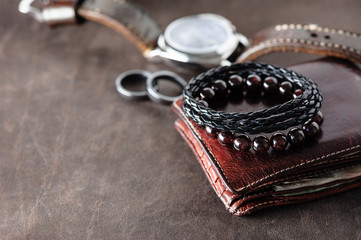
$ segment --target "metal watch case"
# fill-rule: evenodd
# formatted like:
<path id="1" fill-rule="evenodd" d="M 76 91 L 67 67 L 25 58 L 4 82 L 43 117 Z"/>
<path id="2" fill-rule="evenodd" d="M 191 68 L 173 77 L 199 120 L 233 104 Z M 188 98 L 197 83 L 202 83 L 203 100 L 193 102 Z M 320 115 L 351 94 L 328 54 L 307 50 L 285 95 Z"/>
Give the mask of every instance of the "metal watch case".
<path id="1" fill-rule="evenodd" d="M 237 33 L 234 25 L 228 20 L 221 16 L 213 14 L 200 14 L 180 18 L 172 22 L 158 38 L 158 46 L 154 49 L 149 51 L 144 54 L 148 59 L 154 59 L 159 58 L 171 60 L 181 63 L 193 64 L 208 68 L 219 65 L 230 65 L 249 45 L 248 39 L 244 35 Z"/>

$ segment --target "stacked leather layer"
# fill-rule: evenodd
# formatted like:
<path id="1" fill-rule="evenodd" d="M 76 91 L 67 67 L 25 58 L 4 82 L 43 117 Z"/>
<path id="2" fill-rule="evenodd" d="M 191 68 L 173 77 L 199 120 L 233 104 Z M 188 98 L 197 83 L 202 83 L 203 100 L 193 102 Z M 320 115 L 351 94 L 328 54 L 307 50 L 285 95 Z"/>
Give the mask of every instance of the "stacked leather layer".
<path id="1" fill-rule="evenodd" d="M 217 140 L 207 136 L 204 130 L 198 128 L 192 121 L 185 117 L 182 107 L 182 98 L 173 104 L 173 108 L 179 117 L 175 124 L 177 129 L 188 143 L 196 155 L 212 186 L 229 211 L 236 215 L 245 215 L 263 208 L 300 202 L 323 197 L 344 191 L 361 185 L 361 176 L 314 185 L 309 185 L 299 188 L 283 189 L 279 190 L 277 187 L 287 182 L 313 178 L 324 174 L 347 169 L 361 165 L 361 113 L 360 109 L 361 97 L 361 72 L 358 67 L 347 61 L 328 59 L 318 61 L 305 63 L 292 67 L 292 69 L 312 79 L 319 85 L 324 97 L 324 101 L 322 109 L 325 119 L 322 128 L 322 134 L 316 141 L 310 142 L 302 148 L 296 148 L 280 153 L 270 151 L 265 155 L 257 155 L 252 152 L 240 152 L 230 147 L 225 147 L 219 144 Z"/>

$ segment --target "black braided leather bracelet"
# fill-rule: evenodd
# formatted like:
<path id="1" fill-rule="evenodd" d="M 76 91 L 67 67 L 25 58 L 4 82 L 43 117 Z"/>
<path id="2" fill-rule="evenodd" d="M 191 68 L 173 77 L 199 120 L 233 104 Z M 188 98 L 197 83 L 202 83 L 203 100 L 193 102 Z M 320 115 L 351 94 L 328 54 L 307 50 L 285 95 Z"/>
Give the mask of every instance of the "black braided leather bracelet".
<path id="1" fill-rule="evenodd" d="M 303 132 L 298 129 L 291 129 L 288 138 L 289 142 L 294 143 L 301 142 L 292 140 L 295 133 L 300 138 L 299 134 L 314 135 L 323 120 L 322 113 L 319 112 L 322 102 L 322 96 L 316 84 L 308 78 L 290 70 L 272 65 L 252 62 L 253 63 L 234 64 L 230 66 L 225 66 L 212 69 L 192 79 L 185 87 L 183 93 L 183 109 L 187 117 L 188 117 L 200 126 L 205 126 L 208 134 L 219 139 L 220 143 L 224 145 L 231 144 L 232 140 L 235 148 L 239 150 L 245 150 L 249 149 L 251 145 L 251 141 L 247 134 L 276 133 L 272 140 L 283 140 L 287 137 L 276 132 L 300 125 L 304 126 Z M 244 91 L 258 92 L 256 91 L 271 93 L 276 92 L 282 95 L 286 101 L 276 106 L 258 111 L 245 113 L 230 113 L 222 111 L 218 111 L 209 107 L 213 102 L 230 95 L 242 95 Z M 252 145 L 255 151 L 262 150 L 262 147 L 257 148 L 257 139 L 268 144 L 263 151 L 268 149 L 270 145 L 282 151 L 286 146 L 279 147 L 277 143 L 273 144 L 263 136 L 258 136 L 253 140 Z M 240 135 L 243 145 L 236 140 Z M 312 134 L 308 134 L 310 130 L 311 127 Z M 318 122 L 313 120 L 318 118 Z"/>

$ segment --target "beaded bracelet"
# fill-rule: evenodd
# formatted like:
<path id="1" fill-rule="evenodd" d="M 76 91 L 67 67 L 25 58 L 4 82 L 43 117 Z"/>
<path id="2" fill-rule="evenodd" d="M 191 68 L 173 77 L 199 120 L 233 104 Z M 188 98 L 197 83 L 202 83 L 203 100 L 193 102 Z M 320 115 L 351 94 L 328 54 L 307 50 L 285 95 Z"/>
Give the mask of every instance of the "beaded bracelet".
<path id="1" fill-rule="evenodd" d="M 205 126 L 206 133 L 210 136 L 218 139 L 222 145 L 233 145 L 236 150 L 244 151 L 252 148 L 257 152 L 266 152 L 271 146 L 276 150 L 285 150 L 288 144 L 299 145 L 307 138 L 316 136 L 323 121 L 323 117 L 320 111 L 322 101 L 322 97 L 315 83 L 311 80 L 293 71 L 271 65 L 258 63 L 245 63 L 212 69 L 192 79 L 185 88 L 183 92 L 183 108 L 186 115 L 200 126 Z M 229 113 L 212 109 L 212 105 L 219 100 L 232 96 L 244 95 L 243 92 L 269 94 L 278 94 L 286 101 L 278 105 L 260 111 L 245 113 Z M 247 134 L 255 135 L 261 133 L 274 133 L 270 139 L 265 136 L 257 136 L 252 140 Z M 278 131 L 290 129 L 287 135 Z M 296 129 L 295 126 L 303 126 Z"/>

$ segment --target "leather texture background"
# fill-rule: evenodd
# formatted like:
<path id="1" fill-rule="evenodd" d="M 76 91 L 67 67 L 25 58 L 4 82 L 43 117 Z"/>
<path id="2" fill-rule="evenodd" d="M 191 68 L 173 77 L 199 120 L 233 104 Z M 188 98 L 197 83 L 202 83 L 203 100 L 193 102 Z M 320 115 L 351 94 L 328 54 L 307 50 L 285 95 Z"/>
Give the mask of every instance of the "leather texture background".
<path id="1" fill-rule="evenodd" d="M 85 23 L 80 26 L 70 26 L 51 29 L 17 12 L 17 0 L 1 0 L 0 5 L 0 229 L 0 239 L 348 239 L 361 239 L 361 190 L 357 189 L 323 199 L 306 203 L 268 209 L 243 218 L 237 218 L 228 213 L 208 182 L 192 151 L 174 128 L 175 115 L 168 106 L 158 105 L 148 101 L 138 102 L 125 101 L 116 94 L 114 81 L 117 75 L 126 70 L 137 68 L 153 71 L 163 69 L 176 70 L 168 65 L 147 63 L 134 46 L 113 31 L 94 23 Z M 205 12 L 217 13 L 228 17 L 243 34 L 251 36 L 261 29 L 279 23 L 315 23 L 361 32 L 359 21 L 361 4 L 359 0 L 341 1 L 245 1 L 234 0 L 226 1 L 211 0 L 189 1 L 156 1 L 136 0 L 164 25 L 181 16 Z M 303 60 L 305 56 L 277 55 L 262 59 L 267 62 L 286 66 Z M 197 73 L 186 73 L 177 70 L 183 77 L 188 78 Z"/>
<path id="2" fill-rule="evenodd" d="M 264 207 L 299 202 L 342 191 L 341 187 L 333 190 L 307 195 L 305 194 L 293 197 L 275 197 L 269 186 L 280 181 L 289 180 L 303 176 L 311 176 L 330 170 L 361 164 L 361 120 L 360 105 L 361 73 L 359 68 L 346 61 L 326 59 L 318 61 L 313 61 L 292 67 L 292 69 L 310 78 L 317 83 L 322 91 L 324 99 L 321 110 L 324 114 L 325 120 L 322 126 L 322 135 L 316 140 L 309 142 L 302 147 L 294 148 L 282 153 L 268 151 L 267 154 L 259 155 L 253 154 L 251 150 L 243 153 L 236 150 L 232 147 L 224 147 L 218 143 L 218 140 L 208 137 L 203 129 L 199 129 L 196 125 L 185 117 L 181 107 L 182 99 L 178 100 L 173 107 L 178 116 L 186 122 L 186 124 L 177 121 L 176 126 L 182 135 L 192 148 L 198 158 L 217 194 L 223 201 L 229 211 L 237 215 L 243 215 Z M 247 112 L 252 111 L 253 105 L 242 106 L 242 111 Z M 342 156 L 356 153 L 357 157 L 347 158 Z M 361 185 L 361 180 L 352 185 L 357 186 Z M 351 187 L 345 186 L 346 190 Z"/>

